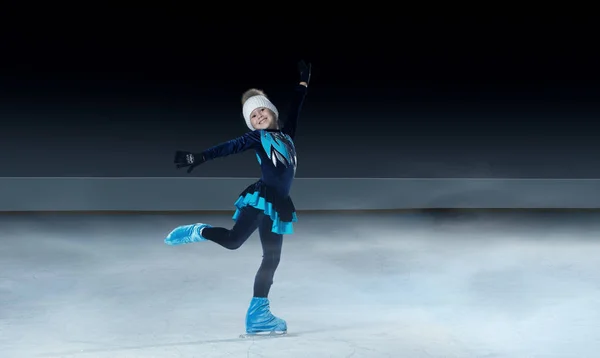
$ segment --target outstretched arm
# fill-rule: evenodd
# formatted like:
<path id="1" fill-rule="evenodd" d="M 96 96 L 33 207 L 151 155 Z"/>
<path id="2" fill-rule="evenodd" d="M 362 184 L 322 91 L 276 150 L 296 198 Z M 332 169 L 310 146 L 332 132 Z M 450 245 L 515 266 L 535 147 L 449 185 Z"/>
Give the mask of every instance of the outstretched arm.
<path id="1" fill-rule="evenodd" d="M 300 83 L 296 85 L 295 92 L 287 118 L 282 131 L 293 139 L 295 138 L 298 120 L 300 115 L 306 94 L 308 85 L 310 81 L 311 71 L 311 64 L 307 64 L 303 61 L 299 61 L 298 68 L 300 75 Z"/>
<path id="2" fill-rule="evenodd" d="M 249 132 L 242 136 L 217 145 L 199 153 L 195 153 L 184 151 L 176 151 L 174 162 L 177 168 L 188 168 L 187 172 L 191 173 L 194 168 L 210 160 L 242 152 L 256 147 L 256 145 L 260 144 L 260 139 L 257 132 Z"/>
<path id="3" fill-rule="evenodd" d="M 258 135 L 254 132 L 249 132 L 239 137 L 217 145 L 207 149 L 201 153 L 203 162 L 214 159 L 227 156 L 234 154 L 240 153 L 250 149 L 254 148 L 259 141 Z"/>

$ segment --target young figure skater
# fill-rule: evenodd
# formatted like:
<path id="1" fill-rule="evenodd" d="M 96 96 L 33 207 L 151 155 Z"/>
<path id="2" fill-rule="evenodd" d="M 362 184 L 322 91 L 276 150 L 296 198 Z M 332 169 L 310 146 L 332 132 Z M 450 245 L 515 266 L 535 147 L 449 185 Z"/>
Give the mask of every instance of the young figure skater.
<path id="1" fill-rule="evenodd" d="M 298 119 L 306 94 L 311 75 L 311 65 L 301 61 L 298 65 L 300 77 L 287 120 L 282 127 L 277 108 L 262 91 L 255 89 L 247 90 L 242 97 L 242 113 L 250 132 L 240 137 L 215 146 L 200 153 L 177 151 L 175 157 L 175 163 L 178 168 L 188 167 L 188 174 L 197 166 L 210 160 L 249 150 L 255 150 L 262 173 L 260 180 L 243 190 L 234 205 L 237 209 L 233 216 L 235 223 L 232 229 L 216 227 L 203 223 L 199 223 L 177 227 L 164 239 L 167 245 L 177 245 L 209 240 L 231 250 L 240 248 L 257 228 L 258 229 L 262 246 L 263 254 L 262 262 L 255 277 L 253 295 L 246 316 L 246 333 L 250 335 L 263 333 L 282 334 L 287 332 L 287 322 L 271 314 L 268 296 L 280 259 L 284 234 L 293 234 L 293 222 L 298 222 L 294 205 L 289 195 L 290 189 L 295 176 L 297 161 L 294 141 Z"/>

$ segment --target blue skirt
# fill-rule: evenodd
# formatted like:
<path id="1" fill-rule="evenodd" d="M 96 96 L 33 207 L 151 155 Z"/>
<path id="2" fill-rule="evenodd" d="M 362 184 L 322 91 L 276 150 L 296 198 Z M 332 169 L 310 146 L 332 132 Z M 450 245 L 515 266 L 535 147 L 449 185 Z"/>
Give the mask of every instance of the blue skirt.
<path id="1" fill-rule="evenodd" d="M 241 212 L 240 209 L 250 206 L 263 211 L 265 215 L 269 216 L 273 222 L 271 231 L 278 234 L 291 234 L 294 232 L 293 223 L 298 221 L 295 207 L 289 195 L 284 197 L 279 194 L 275 189 L 270 188 L 261 181 L 258 181 L 245 189 L 240 195 L 238 199 L 234 204 L 237 209 L 233 216 L 233 220 L 237 220 Z"/>

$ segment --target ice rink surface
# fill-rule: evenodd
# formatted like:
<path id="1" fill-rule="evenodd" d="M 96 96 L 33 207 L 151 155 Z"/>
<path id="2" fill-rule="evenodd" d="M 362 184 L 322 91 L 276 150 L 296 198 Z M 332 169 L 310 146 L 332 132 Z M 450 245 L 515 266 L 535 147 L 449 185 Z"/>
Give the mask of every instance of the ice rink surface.
<path id="1" fill-rule="evenodd" d="M 0 358 L 63 357 L 67 358 L 254 357 L 318 358 L 322 357 L 409 358 L 457 357 L 574 358 L 599 357 L 600 338 L 600 213 L 468 213 L 301 214 L 295 235 L 286 237 L 282 259 L 270 295 L 273 312 L 288 321 L 289 333 L 287 337 L 249 340 L 237 338 L 244 330 L 244 318 L 251 296 L 254 276 L 262 258 L 257 233 L 238 251 L 229 251 L 211 242 L 172 247 L 163 244 L 164 236 L 175 226 L 196 221 L 231 227 L 231 215 L 184 216 L 180 215 L 0 215 Z"/>

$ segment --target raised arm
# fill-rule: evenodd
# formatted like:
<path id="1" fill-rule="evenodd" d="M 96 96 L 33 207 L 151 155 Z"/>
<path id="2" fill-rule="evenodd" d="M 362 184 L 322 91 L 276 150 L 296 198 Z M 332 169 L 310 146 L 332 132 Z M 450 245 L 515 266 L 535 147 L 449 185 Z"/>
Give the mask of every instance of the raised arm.
<path id="1" fill-rule="evenodd" d="M 307 85 L 298 84 L 295 88 L 295 92 L 292 101 L 282 132 L 289 135 L 293 140 L 295 137 L 297 126 L 298 121 L 303 104 L 306 95 L 307 89 Z"/>
<path id="2" fill-rule="evenodd" d="M 289 135 L 293 139 L 295 138 L 298 121 L 307 91 L 307 88 L 310 81 L 311 73 L 311 64 L 307 64 L 303 61 L 299 61 L 298 68 L 300 75 L 300 83 L 296 85 L 290 109 L 283 128 L 282 127 L 282 132 Z"/>

